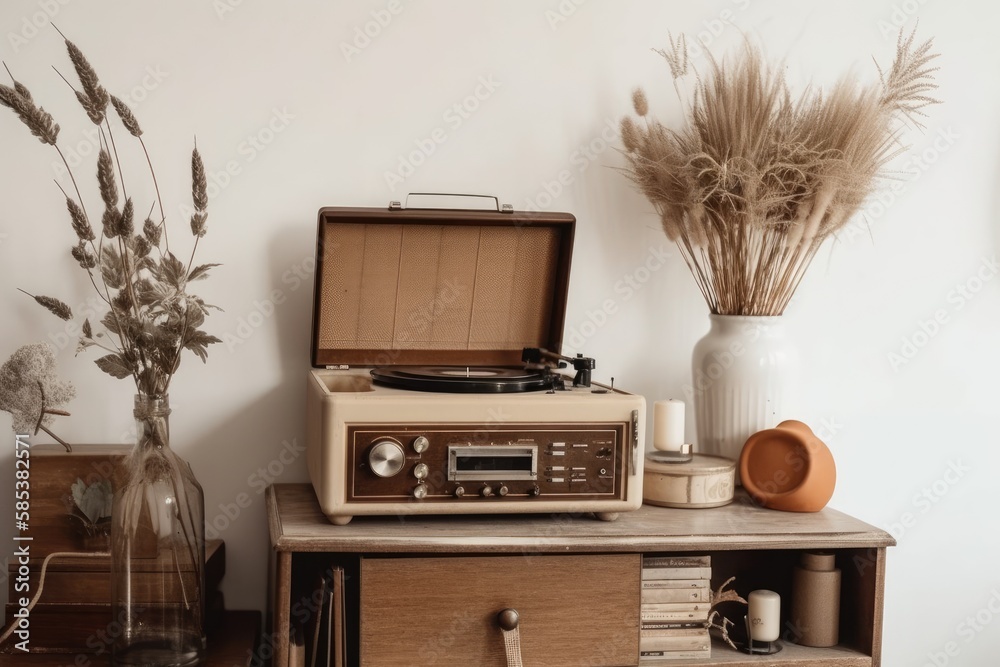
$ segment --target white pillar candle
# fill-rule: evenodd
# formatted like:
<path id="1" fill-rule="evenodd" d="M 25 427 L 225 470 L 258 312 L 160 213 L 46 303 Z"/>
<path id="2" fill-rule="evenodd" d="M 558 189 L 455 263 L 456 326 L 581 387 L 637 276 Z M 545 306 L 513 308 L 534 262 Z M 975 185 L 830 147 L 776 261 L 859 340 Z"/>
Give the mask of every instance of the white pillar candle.
<path id="1" fill-rule="evenodd" d="M 680 452 L 685 441 L 685 402 L 675 399 L 655 401 L 654 408 L 654 436 L 653 440 L 654 448 L 658 450 Z"/>
<path id="2" fill-rule="evenodd" d="M 755 641 L 770 642 L 777 640 L 780 633 L 780 597 L 776 592 L 768 590 L 754 590 L 749 594 L 748 599 L 750 627 L 751 638 Z"/>

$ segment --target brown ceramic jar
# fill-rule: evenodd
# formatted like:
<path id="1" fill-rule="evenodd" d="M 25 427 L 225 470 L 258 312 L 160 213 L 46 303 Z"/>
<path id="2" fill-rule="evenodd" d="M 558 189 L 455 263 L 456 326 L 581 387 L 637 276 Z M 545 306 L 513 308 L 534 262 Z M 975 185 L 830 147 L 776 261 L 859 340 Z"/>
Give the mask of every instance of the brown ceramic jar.
<path id="1" fill-rule="evenodd" d="M 742 484 L 754 500 L 763 507 L 780 510 L 802 512 L 818 512 L 828 503 L 833 494 L 836 481 L 836 466 L 831 452 L 806 424 L 795 420 L 785 420 L 775 428 L 758 431 L 746 441 L 740 456 L 739 467 Z"/>

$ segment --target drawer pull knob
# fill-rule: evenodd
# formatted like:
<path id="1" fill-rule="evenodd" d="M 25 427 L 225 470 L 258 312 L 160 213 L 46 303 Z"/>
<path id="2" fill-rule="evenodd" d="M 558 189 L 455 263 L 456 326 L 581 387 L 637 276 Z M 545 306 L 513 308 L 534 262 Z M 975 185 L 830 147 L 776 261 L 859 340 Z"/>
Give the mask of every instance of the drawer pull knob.
<path id="1" fill-rule="evenodd" d="M 507 608 L 498 613 L 497 617 L 497 621 L 502 631 L 503 636 L 507 667 L 523 667 L 521 652 L 518 626 L 519 624 L 519 614 L 515 609 Z"/>
<path id="2" fill-rule="evenodd" d="M 501 628 L 506 631 L 510 631 L 515 630 L 518 626 L 519 620 L 519 616 L 516 610 L 508 608 L 501 611 L 497 617 L 498 623 Z"/>

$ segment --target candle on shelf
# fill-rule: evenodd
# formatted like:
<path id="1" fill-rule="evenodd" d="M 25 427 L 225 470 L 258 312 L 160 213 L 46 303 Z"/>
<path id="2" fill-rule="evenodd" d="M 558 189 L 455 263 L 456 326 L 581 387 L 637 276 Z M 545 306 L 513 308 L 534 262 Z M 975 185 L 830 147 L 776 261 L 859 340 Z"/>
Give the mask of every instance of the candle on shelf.
<path id="1" fill-rule="evenodd" d="M 680 452 L 685 442 L 684 434 L 685 428 L 685 402 L 675 399 L 657 400 L 654 405 L 654 433 L 653 444 L 655 449 L 662 451 Z"/>
<path id="2" fill-rule="evenodd" d="M 748 614 L 750 625 L 750 634 L 753 641 L 772 642 L 778 639 L 780 632 L 780 597 L 776 592 L 762 589 L 752 591 L 748 597 Z"/>

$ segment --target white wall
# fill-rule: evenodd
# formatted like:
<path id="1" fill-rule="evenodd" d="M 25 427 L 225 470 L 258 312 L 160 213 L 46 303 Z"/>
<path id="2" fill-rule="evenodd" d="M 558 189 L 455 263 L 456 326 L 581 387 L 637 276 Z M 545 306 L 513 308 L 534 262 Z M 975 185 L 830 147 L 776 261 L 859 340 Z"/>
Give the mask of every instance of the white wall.
<path id="1" fill-rule="evenodd" d="M 610 297 L 619 310 L 581 346 L 600 363 L 597 375 L 653 399 L 682 394 L 693 344 L 707 329 L 706 310 L 677 252 L 628 300 L 614 286 L 657 250 L 670 251 L 645 200 L 614 169 L 622 159 L 601 137 L 629 108 L 629 91 L 644 84 L 658 116 L 675 120 L 679 114 L 665 63 L 649 49 L 666 45 L 667 31 L 701 34 L 716 54 L 741 43 L 741 31 L 786 63 L 790 82 L 828 84 L 849 70 L 871 81 L 873 55 L 884 65 L 895 55 L 895 20 L 937 40 L 941 106 L 931 109 L 926 133 L 908 133 L 914 151 L 898 162 L 900 191 L 868 206 L 870 233 L 851 234 L 821 253 L 787 314 L 808 376 L 804 421 L 826 426 L 841 476 L 832 505 L 898 534 L 888 562 L 884 665 L 918 665 L 954 641 L 952 665 L 992 665 L 1000 645 L 1000 619 L 979 632 L 958 626 L 969 616 L 992 621 L 987 603 L 1000 596 L 994 482 L 999 459 L 996 433 L 1000 280 L 986 280 L 972 299 L 960 305 L 954 294 L 995 257 L 1000 110 L 997 4 L 853 0 L 837 3 L 749 0 L 707 2 L 406 2 L 368 46 L 346 58 L 342 46 L 395 2 L 237 1 L 162 3 L 5 0 L 0 11 L 0 56 L 62 125 L 61 143 L 86 149 L 89 124 L 49 65 L 72 74 L 63 46 L 41 12 L 55 10 L 55 23 L 85 51 L 111 92 L 135 102 L 172 219 L 174 244 L 190 239 L 178 207 L 189 202 L 188 161 L 194 135 L 211 174 L 240 170 L 213 193 L 200 260 L 224 263 L 200 288 L 205 299 L 224 308 L 206 327 L 227 342 L 212 348 L 207 366 L 188 355 L 171 390 L 173 444 L 190 460 L 204 485 L 210 522 L 242 492 L 254 500 L 224 533 L 230 555 L 224 589 L 229 607 L 264 607 L 267 534 L 258 469 L 282 467 L 279 482 L 305 481 L 305 458 L 276 465 L 285 443 L 302 444 L 315 213 L 323 205 L 383 206 L 410 191 L 494 192 L 519 209 L 531 202 L 576 214 L 578 227 L 567 322 L 578 329 Z M 73 240 L 52 176 L 55 156 L 6 112 L 0 114 L 0 310 L 0 357 L 29 342 L 59 337 L 62 324 L 13 289 L 17 286 L 79 304 L 92 295 L 67 251 Z M 104 376 L 71 344 L 59 353 L 61 369 L 80 393 L 58 429 L 75 442 L 127 442 L 131 436 L 131 384 Z M 439 126 L 448 138 L 401 184 L 389 188 L 385 176 Z M 125 165 L 140 211 L 150 202 L 139 154 L 131 152 Z M 459 124 L 448 110 L 478 90 L 485 99 Z M 926 345 L 896 369 L 887 356 L 915 337 Z M 920 338 L 920 323 L 942 309 L 948 321 L 929 339 Z M 0 479 L 13 480 L 12 444 L 0 453 Z M 91 154 L 80 176 L 96 199 Z M 573 181 L 548 198 L 563 169 Z M 10 516 L 13 499 L 3 493 L 0 516 Z M 258 150 L 247 143 L 251 136 L 270 143 Z M 0 541 L 12 534 L 5 518 Z"/>

